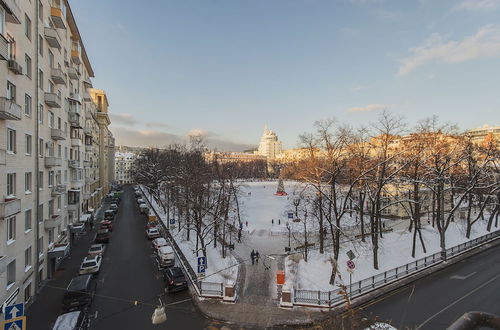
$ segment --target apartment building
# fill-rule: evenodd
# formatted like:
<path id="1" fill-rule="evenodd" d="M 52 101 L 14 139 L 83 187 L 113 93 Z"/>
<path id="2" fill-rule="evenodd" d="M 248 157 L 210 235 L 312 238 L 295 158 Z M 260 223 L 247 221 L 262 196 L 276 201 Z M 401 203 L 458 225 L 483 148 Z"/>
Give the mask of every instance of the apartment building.
<path id="1" fill-rule="evenodd" d="M 115 179 L 117 183 L 122 184 L 129 184 L 133 183 L 133 179 L 132 172 L 133 164 L 137 156 L 135 153 L 129 152 L 124 152 L 116 151 L 115 154 Z"/>
<path id="2" fill-rule="evenodd" d="M 102 181 L 100 150 L 102 144 L 108 142 L 112 136 L 108 129 L 106 139 L 101 134 L 98 104 L 93 102 L 90 96 L 94 74 L 71 9 L 66 0 L 0 0 L 0 302 L 3 306 L 17 302 L 29 302 L 43 281 L 53 276 L 61 260 L 70 253 L 71 242 L 77 232 L 83 228 L 79 221 L 82 214 L 96 207 L 101 202 L 105 182 Z"/>

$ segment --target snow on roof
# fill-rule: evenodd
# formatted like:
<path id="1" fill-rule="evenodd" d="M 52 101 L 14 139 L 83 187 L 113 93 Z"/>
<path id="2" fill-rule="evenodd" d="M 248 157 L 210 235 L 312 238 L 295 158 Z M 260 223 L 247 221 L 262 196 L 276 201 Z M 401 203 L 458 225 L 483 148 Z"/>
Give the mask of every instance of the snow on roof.
<path id="1" fill-rule="evenodd" d="M 173 252 L 173 251 L 172 247 L 168 246 L 163 246 L 159 248 L 159 252 L 162 254 L 174 253 Z"/>

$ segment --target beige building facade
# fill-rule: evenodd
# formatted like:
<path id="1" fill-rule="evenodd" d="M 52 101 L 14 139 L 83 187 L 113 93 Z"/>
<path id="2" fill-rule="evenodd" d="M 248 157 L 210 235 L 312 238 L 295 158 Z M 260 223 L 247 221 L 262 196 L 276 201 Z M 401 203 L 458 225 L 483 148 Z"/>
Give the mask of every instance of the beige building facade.
<path id="1" fill-rule="evenodd" d="M 64 0 L 1 0 L 0 6 L 0 305 L 22 302 L 29 303 L 42 282 L 53 276 L 60 261 L 70 252 L 71 238 L 81 227 L 79 221 L 82 214 L 97 207 L 102 200 L 104 183 L 101 179 L 100 146 L 113 139 L 111 133 L 106 129 L 106 136 L 102 139 L 98 108 L 90 97 L 91 79 L 94 74 L 69 4 Z"/>

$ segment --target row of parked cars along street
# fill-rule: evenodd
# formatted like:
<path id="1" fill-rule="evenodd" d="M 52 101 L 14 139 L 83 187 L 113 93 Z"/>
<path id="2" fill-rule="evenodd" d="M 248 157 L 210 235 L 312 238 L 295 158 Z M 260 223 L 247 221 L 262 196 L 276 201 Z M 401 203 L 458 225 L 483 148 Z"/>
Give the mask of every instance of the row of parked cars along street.
<path id="1" fill-rule="evenodd" d="M 146 230 L 146 237 L 152 241 L 152 248 L 155 255 L 155 260 L 158 268 L 162 273 L 165 284 L 165 288 L 167 292 L 175 292 L 185 290 L 188 288 L 187 280 L 181 268 L 176 266 L 175 265 L 175 256 L 173 248 L 168 243 L 161 233 L 161 228 L 157 220 L 150 221 L 149 214 L 149 210 L 142 196 L 142 194 L 139 188 L 135 187 L 134 189 L 137 203 L 140 209 L 141 213 L 145 214 L 147 219 Z"/>
<path id="2" fill-rule="evenodd" d="M 97 285 L 96 278 L 100 271 L 104 254 L 106 250 L 106 245 L 110 240 L 110 235 L 113 230 L 115 217 L 118 211 L 118 207 L 121 197 L 121 187 L 117 187 L 119 190 L 111 192 L 106 198 L 111 202 L 108 209 L 104 211 L 104 219 L 97 225 L 99 226 L 86 256 L 83 260 L 79 269 L 79 275 L 73 278 L 67 287 L 62 302 L 62 313 L 56 321 L 53 330 L 78 330 L 89 328 L 88 312 L 91 306 L 95 293 Z M 93 219 L 90 223 L 90 229 L 93 229 Z"/>

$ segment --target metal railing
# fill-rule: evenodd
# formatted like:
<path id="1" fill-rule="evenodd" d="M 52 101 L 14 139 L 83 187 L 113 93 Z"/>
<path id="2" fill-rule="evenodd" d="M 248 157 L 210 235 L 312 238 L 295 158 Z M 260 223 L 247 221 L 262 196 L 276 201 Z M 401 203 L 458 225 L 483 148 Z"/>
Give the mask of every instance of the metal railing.
<path id="1" fill-rule="evenodd" d="M 500 237 L 500 230 L 493 232 L 450 248 L 446 249 L 446 253 L 439 252 L 419 259 L 398 267 L 383 272 L 362 280 L 352 283 L 346 287 L 347 293 L 352 298 L 360 296 L 383 286 L 387 284 L 416 273 L 431 265 L 435 265 L 442 262 L 444 257 L 454 257 L 483 243 L 491 240 Z M 341 289 L 327 291 L 295 289 L 293 297 L 294 304 L 298 304 L 316 306 L 324 306 L 331 307 L 339 304 L 346 299 L 341 293 Z"/>
<path id="2" fill-rule="evenodd" d="M 149 191 L 146 195 L 141 185 L 139 186 L 145 199 L 155 214 L 161 226 L 161 231 L 163 235 L 167 240 L 172 247 L 176 256 L 178 260 L 196 291 L 198 296 L 209 297 L 215 297 L 219 298 L 223 297 L 223 283 L 199 281 L 197 275 L 194 271 L 189 262 L 171 234 L 167 228 L 163 220 L 151 203 L 150 200 Z"/>

